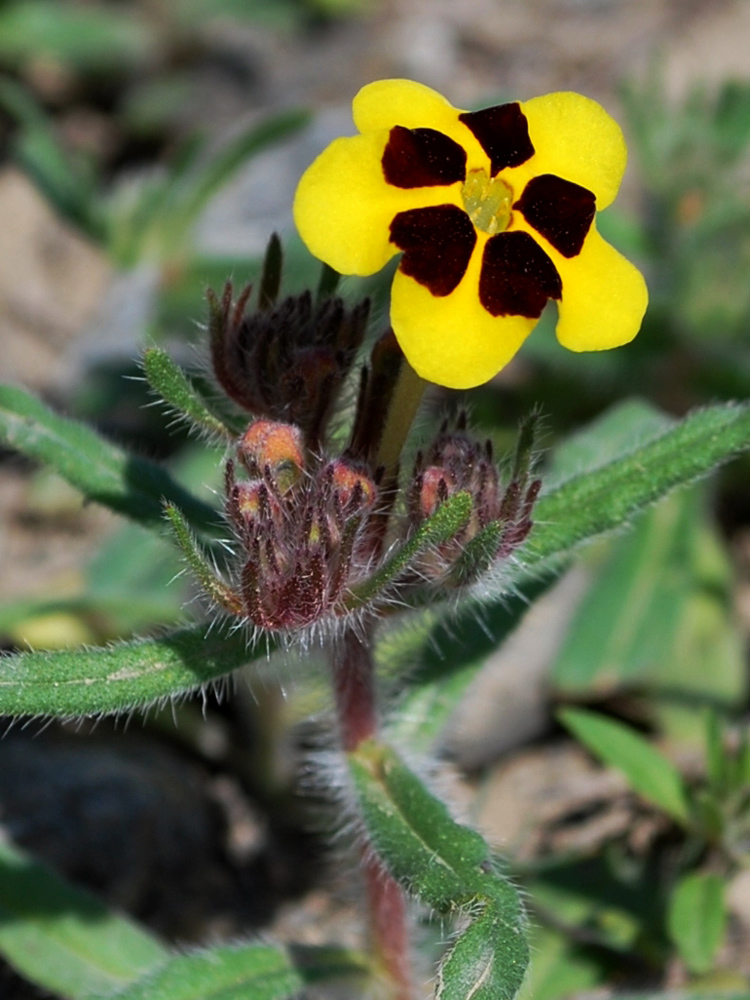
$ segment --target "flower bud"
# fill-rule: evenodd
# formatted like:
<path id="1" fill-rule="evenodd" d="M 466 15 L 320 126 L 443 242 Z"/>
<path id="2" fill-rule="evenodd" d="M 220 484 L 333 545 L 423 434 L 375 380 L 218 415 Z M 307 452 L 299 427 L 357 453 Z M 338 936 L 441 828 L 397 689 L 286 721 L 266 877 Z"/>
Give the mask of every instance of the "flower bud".
<path id="1" fill-rule="evenodd" d="M 364 300 L 351 309 L 346 308 L 342 299 L 335 296 L 316 303 L 309 291 L 276 302 L 270 301 L 254 312 L 245 314 L 252 288 L 246 287 L 234 303 L 231 283 L 227 283 L 221 298 L 209 292 L 211 352 L 214 373 L 221 386 L 234 402 L 254 415 L 278 421 L 287 421 L 299 426 L 308 448 L 318 451 L 339 390 L 354 361 L 365 334 L 369 315 L 369 300 Z"/>
<path id="2" fill-rule="evenodd" d="M 538 494 L 540 484 L 538 480 L 528 481 L 528 461 L 522 467 L 517 463 L 506 489 L 502 492 L 498 471 L 493 460 L 491 443 L 480 444 L 467 434 L 465 416 L 459 416 L 456 429 L 449 431 L 446 423 L 424 456 L 418 455 L 408 495 L 408 509 L 412 525 L 417 526 L 433 515 L 448 498 L 458 492 L 468 492 L 472 499 L 472 515 L 458 534 L 422 556 L 418 568 L 425 578 L 444 585 L 468 582 L 486 569 L 493 560 L 505 558 L 525 539 L 531 527 L 531 510 Z"/>
<path id="3" fill-rule="evenodd" d="M 302 629 L 343 613 L 342 596 L 357 575 L 358 557 L 370 512 L 377 499 L 377 486 L 357 464 L 343 459 L 330 460 L 311 473 L 303 471 L 301 436 L 297 427 L 261 419 L 249 427 L 240 444 L 238 454 L 252 480 L 237 482 L 233 461 L 226 464 L 227 517 L 236 530 L 243 558 L 238 599 L 248 620 L 259 628 L 277 631 Z"/>
<path id="4" fill-rule="evenodd" d="M 267 420 L 257 420 L 250 425 L 241 439 L 238 448 L 238 457 L 253 478 L 261 478 L 265 475 L 270 476 L 279 493 L 284 494 L 300 480 L 304 467 L 304 452 L 301 431 L 293 425 Z"/>
<path id="5" fill-rule="evenodd" d="M 418 494 L 416 500 L 418 507 L 416 515 L 419 520 L 425 519 L 433 515 L 441 504 L 452 494 L 456 492 L 456 480 L 449 470 L 441 466 L 430 466 L 421 473 L 419 480 Z"/>
<path id="6" fill-rule="evenodd" d="M 329 464 L 327 474 L 330 478 L 331 488 L 336 495 L 343 511 L 354 513 L 372 508 L 376 499 L 377 488 L 370 476 L 355 464 L 342 459 L 336 459 Z"/>

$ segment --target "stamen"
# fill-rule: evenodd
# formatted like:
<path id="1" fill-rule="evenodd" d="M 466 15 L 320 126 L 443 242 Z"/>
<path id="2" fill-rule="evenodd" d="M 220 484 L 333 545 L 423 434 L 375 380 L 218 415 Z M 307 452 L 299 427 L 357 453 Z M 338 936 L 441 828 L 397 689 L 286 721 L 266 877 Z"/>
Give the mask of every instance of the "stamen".
<path id="1" fill-rule="evenodd" d="M 491 235 L 504 232 L 510 223 L 512 213 L 513 193 L 509 185 L 499 177 L 491 179 L 485 169 L 477 169 L 469 172 L 462 189 L 462 195 L 466 211 L 476 228 Z"/>

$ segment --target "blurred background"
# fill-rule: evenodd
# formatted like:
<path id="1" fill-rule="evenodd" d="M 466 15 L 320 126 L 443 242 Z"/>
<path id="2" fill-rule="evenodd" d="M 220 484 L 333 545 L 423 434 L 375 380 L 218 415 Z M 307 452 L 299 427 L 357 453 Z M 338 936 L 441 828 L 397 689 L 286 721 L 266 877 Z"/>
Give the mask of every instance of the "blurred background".
<path id="1" fill-rule="evenodd" d="M 554 316 L 545 317 L 517 359 L 493 383 L 470 395 L 474 423 L 505 452 L 511 447 L 518 419 L 539 403 L 546 419 L 545 454 L 561 439 L 621 403 L 645 427 L 658 410 L 675 417 L 702 403 L 750 398 L 750 2 L 743 0 L 3 0 L 0 4 L 0 380 L 24 386 L 113 439 L 168 463 L 177 477 L 210 500 L 218 489 L 220 452 L 191 440 L 151 403 L 137 360 L 145 344 L 158 343 L 201 378 L 205 288 L 254 278 L 270 233 L 280 232 L 285 248 L 285 292 L 317 282 L 318 269 L 293 233 L 290 204 L 299 174 L 332 137 L 353 132 L 349 103 L 360 86 L 374 79 L 401 75 L 429 84 L 466 109 L 571 88 L 599 100 L 625 129 L 631 156 L 620 197 L 601 217 L 601 231 L 646 272 L 652 300 L 641 335 L 629 348 L 599 355 L 571 356 L 553 340 Z M 552 709 L 560 701 L 595 703 L 667 741 L 682 766 L 700 771 L 701 710 L 712 705 L 736 726 L 748 718 L 747 641 L 750 625 L 750 462 L 731 465 L 718 480 L 674 497 L 636 525 L 635 535 L 598 546 L 533 611 L 531 625 L 491 661 L 439 743 L 456 800 L 519 865 L 577 850 L 590 857 L 641 822 L 645 858 L 660 835 L 658 819 L 626 811 L 627 789 L 555 728 Z M 52 726 L 33 741 L 15 729 L 0 745 L 0 820 L 19 841 L 169 936 L 186 942 L 256 929 L 316 942 L 347 935 L 356 924 L 351 897 L 311 874 L 325 853 L 291 801 L 298 751 L 316 743 L 301 721 L 322 709 L 321 680 L 295 693 L 289 663 L 238 687 L 235 696 L 152 713 L 126 734 L 121 725 Z M 83 500 L 53 474 L 0 450 L 0 649 L 101 643 L 181 622 L 194 593 L 170 544 Z M 546 928 L 537 945 L 544 970 L 533 996 L 548 1000 L 614 984 L 683 986 L 689 972 L 683 957 L 650 957 L 636 905 L 614 897 L 576 905 L 559 885 L 545 897 Z M 732 887 L 732 931 L 710 971 L 740 985 L 750 976 L 750 882 L 745 871 Z M 344 295 L 372 294 L 383 326 L 389 279 L 343 282 Z M 41 997 L 6 970 L 0 980 L 2 996 Z M 456 407 L 459 394 L 446 394 L 435 409 Z"/>

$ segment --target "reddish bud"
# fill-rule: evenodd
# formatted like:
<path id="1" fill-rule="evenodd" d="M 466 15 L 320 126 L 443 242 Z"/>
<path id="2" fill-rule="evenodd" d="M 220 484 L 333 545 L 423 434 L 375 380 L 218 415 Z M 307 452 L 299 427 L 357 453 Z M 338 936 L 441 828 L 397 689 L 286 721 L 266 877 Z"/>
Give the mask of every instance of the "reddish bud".
<path id="1" fill-rule="evenodd" d="M 344 612 L 341 599 L 346 588 L 356 581 L 358 558 L 365 532 L 368 515 L 378 496 L 375 484 L 356 464 L 340 459 L 332 460 L 305 474 L 302 467 L 302 442 L 299 430 L 291 425 L 262 420 L 254 422 L 243 437 L 239 450 L 243 465 L 254 480 L 237 483 L 233 461 L 226 464 L 227 516 L 236 529 L 243 556 L 239 597 L 244 615 L 257 627 L 277 631 L 301 629 Z"/>
<path id="2" fill-rule="evenodd" d="M 459 416 L 455 430 L 449 431 L 446 423 L 425 455 L 418 456 L 408 494 L 408 505 L 412 524 L 417 525 L 434 514 L 448 497 L 460 491 L 470 493 L 472 500 L 472 513 L 468 522 L 456 536 L 422 556 L 418 566 L 422 575 L 442 584 L 465 583 L 484 570 L 492 560 L 505 558 L 522 543 L 531 528 L 531 513 L 540 485 L 539 480 L 529 481 L 528 461 L 521 472 L 514 468 L 511 480 L 503 493 L 489 442 L 483 445 L 472 439 L 465 429 L 465 417 Z M 479 537 L 488 526 L 495 525 L 489 537 L 495 539 L 489 552 Z M 479 547 L 474 556 L 467 555 L 475 538 Z"/>
<path id="3" fill-rule="evenodd" d="M 234 402 L 250 413 L 276 420 L 290 421 L 299 426 L 309 448 L 315 452 L 319 449 L 338 394 L 354 361 L 365 334 L 369 315 L 369 302 L 365 300 L 349 310 L 338 296 L 316 302 L 309 291 L 277 301 L 279 274 L 275 272 L 260 284 L 259 307 L 255 312 L 246 311 L 252 294 L 249 285 L 234 302 L 231 284 L 227 284 L 221 297 L 209 292 L 211 356 L 215 375 L 221 386 Z"/>
<path id="4" fill-rule="evenodd" d="M 441 466 L 430 466 L 421 473 L 418 485 L 418 496 L 417 500 L 420 519 L 424 519 L 433 515 L 441 503 L 456 491 L 456 481 L 452 473 L 447 469 Z"/>

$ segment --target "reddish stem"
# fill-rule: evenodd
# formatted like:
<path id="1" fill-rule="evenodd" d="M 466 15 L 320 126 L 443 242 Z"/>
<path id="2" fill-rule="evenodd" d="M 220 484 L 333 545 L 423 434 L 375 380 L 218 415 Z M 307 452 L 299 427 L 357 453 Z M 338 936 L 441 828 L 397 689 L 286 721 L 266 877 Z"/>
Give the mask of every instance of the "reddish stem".
<path id="1" fill-rule="evenodd" d="M 391 1000 L 412 1000 L 409 960 L 409 940 L 405 899 L 400 886 L 388 873 L 369 848 L 364 847 L 362 864 L 369 909 L 370 932 L 373 950 L 379 963 L 390 980 Z M 335 696 L 342 744 L 345 751 L 353 751 L 363 741 L 374 736 L 377 731 L 377 715 L 374 682 L 374 669 L 370 653 L 369 637 L 361 639 L 350 629 L 335 646 L 333 662 Z"/>

